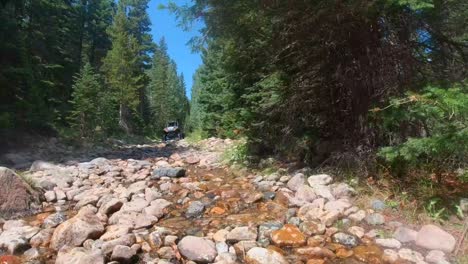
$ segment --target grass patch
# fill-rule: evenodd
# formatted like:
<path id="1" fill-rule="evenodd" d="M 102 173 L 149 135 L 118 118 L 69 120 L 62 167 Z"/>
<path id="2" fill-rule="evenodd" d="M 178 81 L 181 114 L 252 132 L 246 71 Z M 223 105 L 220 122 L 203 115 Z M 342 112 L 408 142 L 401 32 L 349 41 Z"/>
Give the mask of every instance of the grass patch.
<path id="1" fill-rule="evenodd" d="M 247 166 L 248 160 L 248 149 L 247 144 L 245 140 L 240 140 L 237 142 L 232 146 L 224 151 L 222 155 L 222 159 L 224 163 L 232 165 L 238 165 Z"/>
<path id="2" fill-rule="evenodd" d="M 205 133 L 201 130 L 196 130 L 188 134 L 185 138 L 186 141 L 190 144 L 196 144 L 200 142 L 202 140 L 206 138 L 206 137 Z"/>
<path id="3" fill-rule="evenodd" d="M 37 189 L 37 185 L 38 187 L 36 180 L 29 175 L 21 172 L 17 172 L 17 173 L 22 179 L 24 181 L 33 189 Z"/>

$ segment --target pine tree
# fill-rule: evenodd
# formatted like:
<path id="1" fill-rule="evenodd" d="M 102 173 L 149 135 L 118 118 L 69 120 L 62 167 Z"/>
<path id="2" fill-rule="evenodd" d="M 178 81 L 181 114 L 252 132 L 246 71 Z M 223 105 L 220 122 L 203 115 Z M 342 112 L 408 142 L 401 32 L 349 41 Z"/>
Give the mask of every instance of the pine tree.
<path id="1" fill-rule="evenodd" d="M 127 7 L 123 1 L 119 2 L 117 13 L 114 18 L 114 22 L 108 31 L 112 41 L 112 48 L 107 54 L 104 60 L 103 69 L 105 73 L 106 82 L 109 87 L 111 96 L 114 98 L 118 105 L 119 110 L 119 126 L 128 134 L 133 132 L 131 121 L 132 114 L 136 109 L 140 101 L 138 92 L 142 86 L 140 82 L 143 76 L 139 67 L 138 57 L 140 48 L 136 39 L 130 32 L 130 24 L 127 15 Z"/>
<path id="2" fill-rule="evenodd" d="M 94 135 L 94 131 L 99 124 L 100 118 L 100 105 L 95 102 L 99 100 L 102 87 L 99 75 L 95 73 L 90 63 L 88 61 L 83 67 L 79 73 L 75 77 L 75 82 L 73 86 L 73 90 L 71 103 L 73 108 L 70 115 L 69 119 L 73 127 L 78 128 L 81 137 L 88 137 Z"/>

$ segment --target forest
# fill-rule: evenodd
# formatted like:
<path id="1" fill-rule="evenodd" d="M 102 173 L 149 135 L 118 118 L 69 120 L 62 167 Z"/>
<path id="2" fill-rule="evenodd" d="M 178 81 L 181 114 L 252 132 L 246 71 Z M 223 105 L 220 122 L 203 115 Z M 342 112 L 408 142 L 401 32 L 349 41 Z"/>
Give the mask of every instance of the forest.
<path id="1" fill-rule="evenodd" d="M 115 134 L 159 135 L 166 121 L 179 120 L 182 124 L 188 113 L 188 101 L 183 76 L 178 74 L 177 66 L 167 53 L 167 45 L 164 39 L 155 44 L 150 33 L 151 25 L 147 10 L 149 0 L 132 0 L 116 2 L 112 0 L 12 0 L 0 1 L 0 58 L 2 66 L 0 70 L 0 129 L 9 131 L 22 130 L 40 132 L 44 134 L 57 134 L 77 138 L 97 138 Z"/>

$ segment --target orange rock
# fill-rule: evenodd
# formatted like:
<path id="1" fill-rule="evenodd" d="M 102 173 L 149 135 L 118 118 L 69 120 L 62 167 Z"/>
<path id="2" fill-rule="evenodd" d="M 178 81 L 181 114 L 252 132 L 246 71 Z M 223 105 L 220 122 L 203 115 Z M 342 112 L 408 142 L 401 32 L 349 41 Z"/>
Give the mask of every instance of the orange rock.
<path id="1" fill-rule="evenodd" d="M 297 248 L 293 251 L 296 253 L 300 255 L 305 255 L 309 257 L 322 258 L 326 258 L 331 259 L 335 258 L 335 254 L 330 250 L 326 248 L 316 247 L 300 247 L 302 248 Z"/>
<path id="2" fill-rule="evenodd" d="M 220 215 L 224 214 L 225 213 L 225 209 L 224 209 L 220 207 L 215 207 L 211 209 L 210 212 L 211 214 Z"/>
<path id="3" fill-rule="evenodd" d="M 307 240 L 307 246 L 316 247 L 321 245 L 323 240 L 318 239 L 313 237 L 309 237 Z"/>
<path id="4" fill-rule="evenodd" d="M 273 242 L 273 243 L 279 246 L 293 246 L 291 247 L 304 245 L 306 242 L 306 238 L 304 234 L 295 226 L 290 224 L 285 224 L 281 229 L 273 231 L 271 234 L 271 238 Z"/>
<path id="5" fill-rule="evenodd" d="M 274 251 L 275 251 L 281 254 L 282 255 L 286 255 L 286 254 L 281 248 L 271 245 L 270 245 L 266 248 Z"/>
<path id="6" fill-rule="evenodd" d="M 307 262 L 307 264 L 324 264 L 327 262 L 323 259 L 309 259 Z"/>
<path id="7" fill-rule="evenodd" d="M 367 246 L 358 246 L 353 249 L 354 253 L 354 257 L 360 261 L 368 263 L 372 263 L 377 264 L 382 263 L 382 257 L 383 253 L 382 249 L 375 245 L 371 245 Z"/>
<path id="8" fill-rule="evenodd" d="M 336 250 L 336 256 L 340 258 L 346 258 L 350 257 L 355 253 L 351 250 L 348 250 L 344 248 L 338 248 L 340 249 Z"/>
<path id="9" fill-rule="evenodd" d="M 6 255 L 4 256 L 0 256 L 0 264 L 20 264 L 22 263 L 20 258 L 12 255 Z"/>

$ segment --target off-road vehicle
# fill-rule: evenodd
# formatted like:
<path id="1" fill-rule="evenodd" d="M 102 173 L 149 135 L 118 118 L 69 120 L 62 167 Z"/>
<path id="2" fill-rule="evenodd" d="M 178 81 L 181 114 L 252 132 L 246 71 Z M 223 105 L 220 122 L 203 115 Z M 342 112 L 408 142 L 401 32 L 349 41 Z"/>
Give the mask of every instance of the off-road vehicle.
<path id="1" fill-rule="evenodd" d="M 164 129 L 163 141 L 165 141 L 173 139 L 183 139 L 184 136 L 180 128 L 179 127 L 179 123 L 176 121 L 171 121 L 170 123 L 169 121 Z"/>

